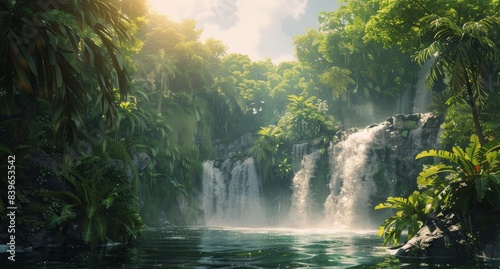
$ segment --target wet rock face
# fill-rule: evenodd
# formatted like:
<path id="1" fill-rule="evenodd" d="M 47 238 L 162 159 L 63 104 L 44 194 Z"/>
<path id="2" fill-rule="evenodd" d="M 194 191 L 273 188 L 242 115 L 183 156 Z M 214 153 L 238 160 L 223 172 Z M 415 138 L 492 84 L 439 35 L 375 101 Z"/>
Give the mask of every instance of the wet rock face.
<path id="1" fill-rule="evenodd" d="M 421 230 L 402 247 L 396 252 L 395 256 L 404 262 L 417 259 L 442 260 L 462 260 L 466 258 L 470 255 L 467 249 L 467 238 L 464 232 L 461 230 L 459 225 L 460 221 L 454 214 L 448 214 L 448 215 L 437 218 L 421 228 Z"/>
<path id="2" fill-rule="evenodd" d="M 224 144 L 223 142 L 215 140 L 214 145 L 217 151 L 217 161 L 223 161 L 230 158 L 241 156 L 246 156 L 249 150 L 254 144 L 257 138 L 255 134 L 250 133 L 246 133 L 237 139 L 228 144 Z"/>
<path id="3" fill-rule="evenodd" d="M 138 153 L 133 155 L 133 161 L 132 161 L 134 165 L 137 169 L 140 174 L 145 170 L 147 166 L 151 161 L 151 159 L 149 155 L 145 153 Z"/>
<path id="4" fill-rule="evenodd" d="M 435 116 L 430 113 L 420 113 L 405 115 L 399 114 L 389 118 L 383 123 L 384 127 L 383 135 L 377 138 L 379 140 L 371 146 L 371 152 L 377 156 L 376 159 L 380 161 L 379 166 L 381 171 L 374 175 L 378 188 L 377 196 L 380 196 L 373 202 L 376 204 L 383 202 L 389 196 L 403 196 L 412 190 L 417 188 L 416 183 L 416 179 L 422 168 L 423 160 L 415 160 L 416 155 L 425 150 L 434 149 L 439 148 L 439 135 L 442 118 Z M 405 194 L 403 190 L 408 190 Z"/>

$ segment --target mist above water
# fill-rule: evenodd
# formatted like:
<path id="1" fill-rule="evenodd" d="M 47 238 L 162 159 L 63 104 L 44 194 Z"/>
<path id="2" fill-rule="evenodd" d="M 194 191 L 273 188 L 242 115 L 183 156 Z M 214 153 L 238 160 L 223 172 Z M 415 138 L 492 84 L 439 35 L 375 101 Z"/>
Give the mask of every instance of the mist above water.
<path id="1" fill-rule="evenodd" d="M 267 223 L 267 215 L 264 206 L 261 183 L 256 170 L 253 158 L 248 158 L 243 161 L 239 160 L 233 164 L 231 159 L 224 161 L 220 167 L 215 167 L 213 161 L 206 161 L 203 165 L 204 170 L 203 183 L 203 196 L 202 200 L 205 216 L 205 221 L 208 226 L 240 226 L 249 227 L 265 226 Z"/>

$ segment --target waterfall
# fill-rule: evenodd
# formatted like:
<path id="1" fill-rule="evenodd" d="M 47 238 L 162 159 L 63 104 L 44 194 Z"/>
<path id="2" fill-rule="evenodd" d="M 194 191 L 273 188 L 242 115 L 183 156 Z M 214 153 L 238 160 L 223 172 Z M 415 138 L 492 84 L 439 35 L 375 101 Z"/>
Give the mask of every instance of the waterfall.
<path id="1" fill-rule="evenodd" d="M 373 176 L 382 164 L 382 160 L 372 153 L 373 149 L 379 146 L 379 137 L 384 135 L 386 125 L 382 124 L 350 135 L 343 141 L 331 146 L 331 165 L 332 177 L 329 185 L 330 193 L 324 204 L 325 212 L 325 225 L 332 228 L 339 229 L 360 229 L 370 227 L 369 216 L 373 209 L 373 205 L 370 204 L 370 195 L 376 192 L 376 187 L 373 180 Z"/>
<path id="2" fill-rule="evenodd" d="M 414 100 L 413 113 L 420 113 L 429 112 L 428 106 L 430 102 L 430 92 L 427 88 L 426 84 L 426 80 L 429 72 L 437 57 L 434 56 L 427 60 L 424 64 L 419 72 L 418 79 L 417 79 L 415 95 Z"/>
<path id="3" fill-rule="evenodd" d="M 243 161 L 239 160 L 235 163 L 230 159 L 223 162 L 220 168 L 215 167 L 213 161 L 206 161 L 203 165 L 204 170 L 203 181 L 203 204 L 205 215 L 205 221 L 207 225 L 218 226 L 261 226 L 267 224 L 266 219 L 265 208 L 262 201 L 262 196 L 261 183 L 256 170 L 253 158 L 248 158 Z"/>
<path id="4" fill-rule="evenodd" d="M 310 181 L 314 176 L 315 163 L 319 156 L 319 152 L 317 151 L 312 153 L 305 156 L 304 157 L 301 162 L 301 170 L 296 173 L 293 179 L 293 192 L 291 206 L 289 215 L 291 223 L 295 226 L 303 227 L 310 226 L 313 219 L 312 215 L 310 191 Z"/>
<path id="5" fill-rule="evenodd" d="M 340 142 L 331 145 L 328 153 L 329 159 L 307 143 L 294 144 L 292 150 L 294 161 L 300 160 L 294 169 L 295 174 L 292 181 L 266 182 L 266 198 L 264 200 L 263 189 L 252 158 L 237 160 L 229 154 L 221 154 L 217 161 L 207 161 L 203 164 L 204 172 L 200 199 L 203 205 L 205 224 L 213 226 L 266 226 L 270 224 L 276 224 L 300 228 L 319 227 L 331 229 L 375 229 L 386 217 L 384 212 L 374 210 L 374 206 L 385 201 L 388 196 L 406 196 L 417 188 L 416 179 L 424 164 L 422 160 L 415 160 L 415 155 L 424 150 L 435 148 L 441 124 L 441 119 L 429 113 L 409 114 L 411 115 L 398 114 L 377 125 L 373 125 L 361 131 L 347 131 Z"/>
<path id="6" fill-rule="evenodd" d="M 224 218 L 224 202 L 226 199 L 227 189 L 224 177 L 220 169 L 214 167 L 214 161 L 205 161 L 203 164 L 203 196 L 202 202 L 204 210 L 205 216 L 205 222 L 209 224 L 215 221 L 220 220 Z"/>
<path id="7" fill-rule="evenodd" d="M 308 148 L 309 144 L 308 142 L 304 142 L 299 144 L 295 144 L 292 146 L 293 166 L 293 171 L 296 172 L 301 169 L 301 161 L 306 154 L 308 153 Z"/>
<path id="8" fill-rule="evenodd" d="M 413 102 L 412 97 L 412 85 L 408 84 L 405 84 L 405 90 L 401 92 L 398 96 L 398 98 L 396 101 L 396 105 L 395 109 L 394 114 L 407 114 L 411 113 L 413 109 L 412 106 Z"/>

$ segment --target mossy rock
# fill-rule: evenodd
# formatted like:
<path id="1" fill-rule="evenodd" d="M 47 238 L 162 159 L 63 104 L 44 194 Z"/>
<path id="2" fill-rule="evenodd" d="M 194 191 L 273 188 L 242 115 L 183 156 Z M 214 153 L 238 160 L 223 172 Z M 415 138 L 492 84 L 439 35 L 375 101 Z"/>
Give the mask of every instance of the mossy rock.
<path id="1" fill-rule="evenodd" d="M 406 129 L 414 129 L 418 127 L 418 125 L 416 121 L 403 121 L 403 128 Z"/>

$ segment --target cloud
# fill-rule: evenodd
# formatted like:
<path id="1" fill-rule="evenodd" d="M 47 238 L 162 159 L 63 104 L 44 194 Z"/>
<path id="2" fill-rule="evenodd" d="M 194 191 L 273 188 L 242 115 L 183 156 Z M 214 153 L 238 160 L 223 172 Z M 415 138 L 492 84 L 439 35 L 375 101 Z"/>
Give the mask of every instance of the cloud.
<path id="1" fill-rule="evenodd" d="M 287 35 L 283 30 L 285 20 L 299 20 L 305 13 L 308 0 L 208 0 L 198 1 L 194 0 L 182 1 L 166 0 L 164 5 L 169 7 L 158 11 L 166 14 L 174 20 L 180 20 L 188 18 L 193 18 L 199 22 L 198 27 L 203 30 L 203 38 L 213 37 L 220 40 L 228 46 L 228 52 L 245 54 L 254 60 L 261 60 L 270 57 L 274 62 L 278 62 L 282 59 L 293 59 L 293 47 L 291 43 L 292 37 Z M 162 0 L 149 0 L 153 2 Z"/>
<path id="2" fill-rule="evenodd" d="M 212 36 L 221 39 L 229 48 L 229 52 L 234 52 L 246 54 L 255 60 L 259 60 L 269 57 L 275 61 L 286 56 L 288 58 L 289 54 L 293 54 L 293 51 L 291 42 L 292 38 L 286 35 L 283 30 L 283 21 L 291 17 L 298 20 L 304 13 L 307 4 L 307 0 L 277 0 L 273 1 L 263 0 L 241 0 L 234 3 L 234 16 L 235 22 L 231 27 L 224 29 L 224 24 L 210 23 L 202 26 L 205 37 Z"/>
<path id="3" fill-rule="evenodd" d="M 149 7 L 159 13 L 167 15 L 170 18 L 176 21 L 180 21 L 187 18 L 194 18 L 193 15 L 195 12 L 195 7 L 196 1 L 189 1 L 167 0 L 149 0 Z"/>

